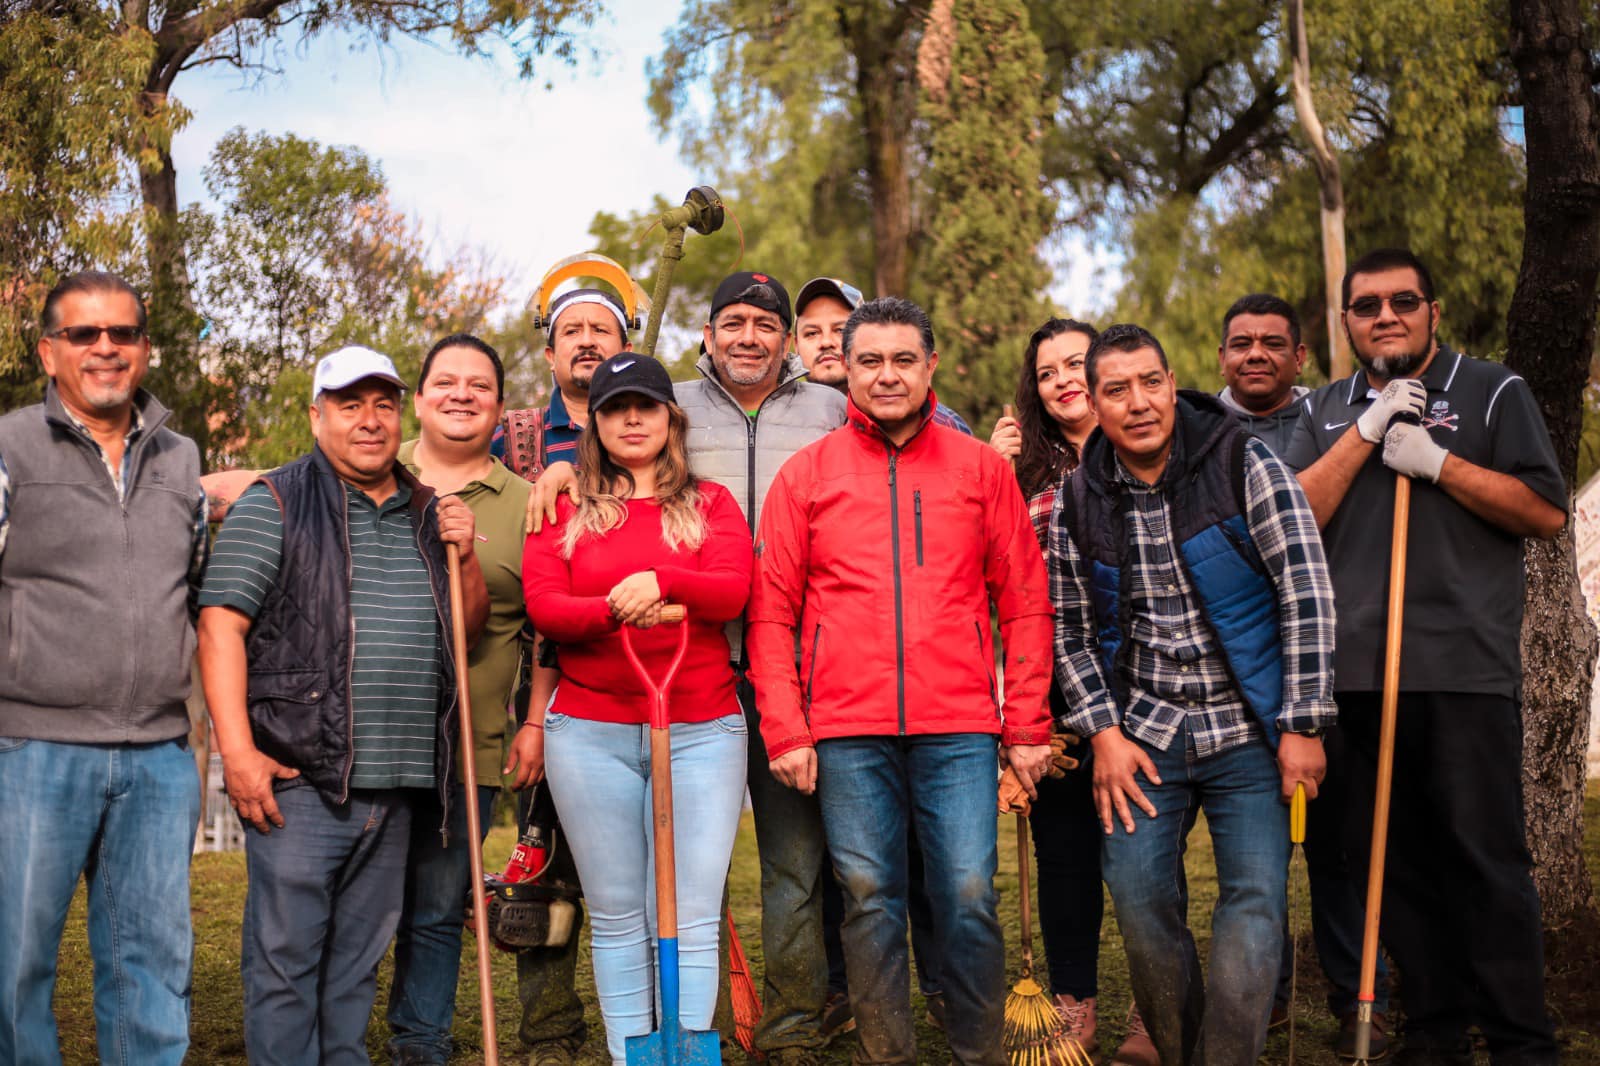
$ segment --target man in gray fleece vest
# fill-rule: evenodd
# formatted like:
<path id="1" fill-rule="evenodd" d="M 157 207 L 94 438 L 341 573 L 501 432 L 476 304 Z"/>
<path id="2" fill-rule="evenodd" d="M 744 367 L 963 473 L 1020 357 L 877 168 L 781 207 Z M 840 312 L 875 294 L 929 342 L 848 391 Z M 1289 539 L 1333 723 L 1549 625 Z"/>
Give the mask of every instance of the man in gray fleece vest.
<path id="1" fill-rule="evenodd" d="M 43 402 L 0 417 L 0 755 L 0 945 L 0 1063 L 54 1064 L 61 1060 L 52 1004 L 57 954 L 68 906 L 80 876 L 87 874 L 89 942 L 93 959 L 99 1059 L 104 1063 L 177 1064 L 188 1047 L 192 947 L 188 868 L 199 811 L 199 785 L 187 746 L 190 664 L 195 642 L 191 609 L 206 556 L 198 449 L 192 441 L 163 427 L 170 413 L 139 387 L 150 362 L 145 309 L 135 289 L 116 275 L 88 271 L 63 280 L 45 298 L 38 351 L 50 380 Z"/>

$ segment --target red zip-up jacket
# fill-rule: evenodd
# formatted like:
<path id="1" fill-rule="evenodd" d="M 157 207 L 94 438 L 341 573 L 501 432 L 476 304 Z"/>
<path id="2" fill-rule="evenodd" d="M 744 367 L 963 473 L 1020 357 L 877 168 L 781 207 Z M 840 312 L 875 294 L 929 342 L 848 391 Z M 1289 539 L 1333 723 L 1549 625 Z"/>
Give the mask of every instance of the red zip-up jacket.
<path id="1" fill-rule="evenodd" d="M 1046 573 L 1022 494 L 1007 463 L 987 444 L 928 421 L 899 449 L 852 402 L 847 424 L 798 452 L 781 468 L 769 491 L 757 534 L 756 567 L 747 630 L 762 731 L 770 759 L 830 737 L 998 732 L 1004 745 L 1048 743 L 1050 730 L 1046 699 L 1051 669 L 1052 616 Z M 990 603 L 997 605 L 1006 658 L 1004 716 L 996 686 Z M 796 673 L 794 631 L 800 632 L 801 659 Z"/>

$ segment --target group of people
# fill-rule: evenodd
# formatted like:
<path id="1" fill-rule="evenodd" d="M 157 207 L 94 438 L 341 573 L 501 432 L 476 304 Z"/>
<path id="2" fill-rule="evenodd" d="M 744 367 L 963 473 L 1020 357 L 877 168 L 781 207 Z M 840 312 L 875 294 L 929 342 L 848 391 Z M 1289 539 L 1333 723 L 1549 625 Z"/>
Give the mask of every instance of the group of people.
<path id="1" fill-rule="evenodd" d="M 1031 819 L 1050 986 L 1065 1027 L 1093 1050 L 1103 885 L 1110 887 L 1136 1001 L 1116 1063 L 1252 1064 L 1287 1005 L 1288 798 L 1305 789 L 1314 933 L 1344 1056 L 1352 1056 L 1375 771 L 1395 478 L 1412 479 L 1411 551 L 1383 938 L 1400 977 L 1407 1063 L 1471 1063 L 1474 1026 L 1497 1064 L 1556 1062 L 1520 793 L 1522 538 L 1561 531 L 1570 500 L 1535 402 L 1519 377 L 1442 345 L 1430 271 L 1409 251 L 1384 248 L 1357 259 L 1343 282 L 1343 322 L 1360 368 L 1314 393 L 1296 384 L 1306 354 L 1294 308 L 1270 294 L 1244 295 L 1222 317 L 1219 396 L 1178 388 L 1159 339 L 1141 327 L 1049 319 L 1028 340 L 1013 407 L 984 442 L 935 397 L 936 338 L 922 308 L 821 276 L 790 295 L 770 274 L 736 272 L 715 289 L 693 382 L 630 348 L 628 312 L 609 292 L 574 288 L 548 312 L 549 405 L 508 411 L 500 356 L 476 336 L 442 338 L 411 387 L 380 352 L 345 347 L 317 363 L 309 412 L 316 448 L 281 469 L 201 484 L 198 453 L 140 384 L 150 358 L 141 298 L 116 275 L 79 273 L 51 291 L 40 318 L 45 402 L 0 417 L 0 617 L 10 653 L 0 692 L 0 935 L 0 1062 L 59 1062 L 51 1000 L 57 949 L 74 886 L 85 875 L 101 1060 L 176 1063 L 187 1051 L 191 954 L 187 864 L 199 804 L 184 705 L 195 648 L 230 801 L 245 824 L 248 883 L 241 941 L 246 1053 L 253 1064 L 363 1063 L 380 957 L 396 945 L 386 1018 L 396 1064 L 447 1062 L 469 875 L 462 760 L 473 759 L 483 812 L 504 785 L 548 788 L 562 823 L 559 878 L 586 900 L 596 990 L 612 1062 L 657 1025 L 649 701 L 623 641 L 658 678 L 687 640 L 669 697 L 683 1026 L 713 1027 L 728 866 L 747 793 L 760 853 L 764 982 L 755 1046 L 773 1064 L 810 1064 L 835 1034 L 854 1028 L 860 1063 L 916 1063 L 907 927 L 927 1008 L 957 1063 L 999 1066 L 1006 982 L 997 900 L 997 804 Z M 519 952 L 520 1035 L 533 1066 L 573 1062 L 586 1037 L 572 941 Z M 1215 847 L 1218 889 L 1206 976 L 1186 920 L 1185 840 L 1203 812 Z M 455 677 L 467 671 L 473 744 L 460 751 Z M 1388 1053 L 1386 973 L 1375 1006 L 1372 1055 Z M 450 557 L 458 559 L 462 618 L 451 615 Z M 400 441 L 407 390 L 421 433 Z M 460 626 L 472 651 L 456 663 L 449 635 Z"/>

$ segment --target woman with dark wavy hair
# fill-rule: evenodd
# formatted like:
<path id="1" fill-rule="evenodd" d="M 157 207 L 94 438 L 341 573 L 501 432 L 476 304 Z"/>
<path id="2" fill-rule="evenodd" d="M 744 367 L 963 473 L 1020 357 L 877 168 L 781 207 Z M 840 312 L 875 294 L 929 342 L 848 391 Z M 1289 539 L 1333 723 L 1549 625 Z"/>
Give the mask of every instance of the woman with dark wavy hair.
<path id="1" fill-rule="evenodd" d="M 1075 751 L 1083 764 L 1060 777 L 1041 780 L 1029 815 L 1038 867 L 1038 908 L 1052 994 L 1071 1034 L 1092 1054 L 1095 1048 L 1098 955 L 1103 908 L 1099 858 L 1102 835 L 1094 803 L 1088 745 L 1080 744 Z M 1000 418 L 991 436 L 991 446 L 1012 461 L 1043 550 L 1057 489 L 1076 466 L 1081 449 L 1097 424 L 1084 374 L 1085 356 L 1098 331 L 1092 326 L 1074 319 L 1051 318 L 1032 333 L 1025 351 L 1015 398 L 1015 416 Z M 1053 716 L 1058 718 L 1067 710 L 1060 689 L 1052 683 L 1050 695 Z M 1129 1030 L 1142 1034 L 1144 1029 L 1134 1014 Z"/>
<path id="2" fill-rule="evenodd" d="M 578 503 L 562 499 L 557 521 L 526 539 L 523 578 L 528 616 L 537 630 L 560 645 L 561 678 L 549 708 L 530 707 L 528 722 L 542 733 L 544 767 L 588 902 L 595 981 L 612 1062 L 623 1066 L 626 1037 L 652 1032 L 654 997 L 650 736 L 647 692 L 626 659 L 619 628 L 634 625 L 634 648 L 652 677 L 661 678 L 677 647 L 677 630 L 655 628 L 667 602 L 688 607 L 689 642 L 681 669 L 669 689 L 682 1021 L 687 1030 L 710 1029 L 718 984 L 718 928 L 722 895 L 745 789 L 747 725 L 737 699 L 724 624 L 740 616 L 748 596 L 753 563 L 750 529 L 727 489 L 690 474 L 685 445 L 688 423 L 666 370 L 653 358 L 625 351 L 598 366 L 590 390 L 590 420 L 578 442 Z"/>
<path id="3" fill-rule="evenodd" d="M 1096 425 L 1084 373 L 1086 353 L 1099 332 L 1091 325 L 1073 319 L 1051 318 L 1032 333 L 1025 351 L 1015 398 L 1015 416 L 1000 418 L 991 436 L 991 445 L 1013 462 L 1021 488 L 1030 501 L 1048 489 L 1051 503 L 1057 483 L 1076 466 L 1079 450 Z M 1043 541 L 1043 524 L 1035 513 L 1035 527 Z M 1048 507 L 1041 516 L 1048 523 Z"/>

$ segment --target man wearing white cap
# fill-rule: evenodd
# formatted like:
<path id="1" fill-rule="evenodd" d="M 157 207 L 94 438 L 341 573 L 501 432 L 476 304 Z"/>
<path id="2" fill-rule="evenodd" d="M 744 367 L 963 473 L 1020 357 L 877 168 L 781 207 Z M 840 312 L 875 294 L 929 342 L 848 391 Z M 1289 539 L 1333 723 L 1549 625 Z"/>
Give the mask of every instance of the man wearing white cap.
<path id="1" fill-rule="evenodd" d="M 316 444 L 310 454 L 264 475 L 234 503 L 218 537 L 200 598 L 199 651 L 201 670 L 230 802 L 245 822 L 248 883 L 243 928 L 244 1039 L 252 1064 L 366 1063 L 365 1036 L 376 988 L 375 971 L 400 918 L 413 789 L 436 789 L 447 820 L 457 726 L 445 544 L 460 549 L 467 642 L 473 643 L 488 617 L 488 594 L 476 554 L 472 513 L 458 497 L 438 497 L 398 464 L 402 382 L 387 356 L 353 346 L 323 357 L 315 372 L 310 417 Z"/>

